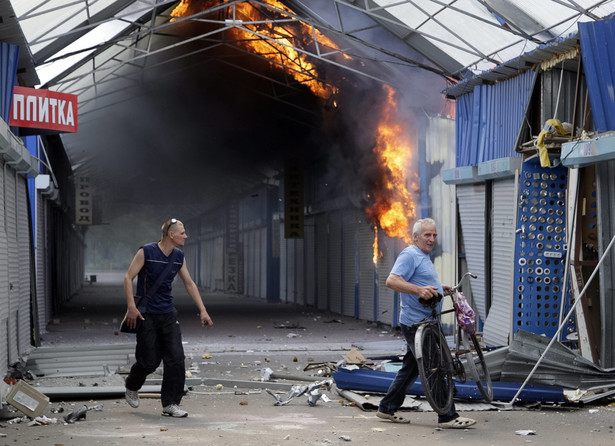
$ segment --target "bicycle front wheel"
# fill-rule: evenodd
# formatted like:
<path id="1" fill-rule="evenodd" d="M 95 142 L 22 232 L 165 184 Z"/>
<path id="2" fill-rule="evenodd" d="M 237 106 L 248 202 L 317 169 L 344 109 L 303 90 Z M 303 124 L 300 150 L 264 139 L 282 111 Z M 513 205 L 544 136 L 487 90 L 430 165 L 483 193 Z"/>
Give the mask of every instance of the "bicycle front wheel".
<path id="1" fill-rule="evenodd" d="M 431 406 L 439 415 L 446 415 L 452 407 L 454 390 L 452 357 L 445 338 L 439 329 L 437 325 L 427 324 L 420 326 L 416 333 L 415 346 L 416 357 L 422 386 L 425 396 Z"/>
<path id="2" fill-rule="evenodd" d="M 487 367 L 481 347 L 475 334 L 467 334 L 464 329 L 460 329 L 460 334 L 463 348 L 464 348 L 466 361 L 464 364 L 466 368 L 467 375 L 474 381 L 483 397 L 483 400 L 488 403 L 492 401 L 493 397 L 493 389 L 489 371 Z"/>

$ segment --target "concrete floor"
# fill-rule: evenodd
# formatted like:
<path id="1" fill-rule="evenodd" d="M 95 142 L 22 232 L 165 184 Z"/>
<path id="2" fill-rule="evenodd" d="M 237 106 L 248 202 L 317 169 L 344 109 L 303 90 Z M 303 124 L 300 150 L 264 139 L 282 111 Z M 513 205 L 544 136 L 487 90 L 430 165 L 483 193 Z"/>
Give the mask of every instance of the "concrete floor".
<path id="1" fill-rule="evenodd" d="M 131 409 L 120 395 L 91 400 L 83 397 L 53 399 L 43 414 L 59 421 L 55 424 L 28 427 L 27 422 L 9 423 L 9 418 L 2 421 L 0 445 L 54 445 L 79 446 L 132 444 L 137 445 L 296 445 L 383 444 L 398 445 L 418 442 L 426 446 L 452 442 L 463 445 L 519 445 L 533 443 L 548 445 L 613 444 L 615 407 L 606 401 L 594 406 L 540 407 L 530 409 L 477 411 L 461 413 L 478 420 L 476 427 L 465 430 L 438 430 L 434 412 L 405 412 L 412 421 L 411 425 L 398 425 L 377 419 L 374 412 L 367 412 L 348 404 L 333 390 L 324 394 L 330 399 L 309 407 L 305 396 L 294 399 L 286 406 L 273 406 L 274 398 L 262 389 L 279 384 L 281 397 L 298 381 L 279 379 L 267 386 L 260 381 L 263 369 L 269 368 L 278 376 L 303 376 L 307 381 L 321 379 L 314 371 L 303 371 L 308 364 L 339 361 L 356 344 L 367 347 L 361 353 L 367 358 L 399 354 L 403 343 L 394 329 L 289 304 L 269 304 L 260 300 L 205 294 L 205 302 L 215 325 L 210 329 L 200 327 L 194 305 L 178 282 L 175 294 L 184 336 L 187 365 L 193 368 L 193 384 L 180 405 L 191 414 L 188 418 L 176 419 L 160 416 L 160 403 L 155 394 L 143 396 L 139 409 Z M 95 346 L 118 344 L 135 345 L 133 336 L 116 333 L 117 325 L 125 310 L 124 299 L 118 276 L 97 274 L 97 283 L 86 285 L 80 293 L 72 298 L 43 335 L 42 348 L 70 347 L 79 356 Z M 30 383 L 35 386 L 122 386 L 123 373 L 108 376 L 40 377 Z M 63 415 L 84 405 L 91 407 L 101 404 L 102 410 L 89 410 L 85 420 L 70 424 L 63 423 Z M 521 435 L 521 431 L 532 431 L 533 435 Z"/>

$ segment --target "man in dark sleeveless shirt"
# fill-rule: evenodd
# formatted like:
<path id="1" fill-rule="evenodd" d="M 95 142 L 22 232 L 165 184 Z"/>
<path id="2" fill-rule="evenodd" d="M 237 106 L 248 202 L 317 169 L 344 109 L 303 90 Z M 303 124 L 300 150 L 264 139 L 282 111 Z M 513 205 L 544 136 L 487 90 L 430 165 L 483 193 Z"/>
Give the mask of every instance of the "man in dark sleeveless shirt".
<path id="1" fill-rule="evenodd" d="M 162 359 L 164 367 L 161 391 L 162 415 L 176 417 L 185 417 L 189 414 L 178 407 L 184 394 L 185 376 L 185 361 L 180 328 L 171 293 L 173 279 L 178 274 L 191 297 L 199 309 L 201 325 L 211 327 L 213 323 L 205 307 L 197 286 L 189 274 L 181 247 L 183 247 L 187 236 L 183 223 L 175 218 L 164 222 L 161 229 L 162 235 L 160 242 L 146 244 L 138 250 L 124 278 L 124 287 L 128 308 L 126 320 L 130 328 L 135 326 L 140 319 L 137 330 L 136 361 L 126 379 L 126 400 L 131 407 L 135 408 L 139 406 L 138 392 L 148 375 L 156 370 Z M 162 273 L 166 273 L 157 288 L 144 305 L 140 300 L 147 291 L 148 286 L 152 287 Z M 133 296 L 133 280 L 137 275 L 137 292 Z M 167 269 L 168 262 L 173 262 L 171 268 Z"/>

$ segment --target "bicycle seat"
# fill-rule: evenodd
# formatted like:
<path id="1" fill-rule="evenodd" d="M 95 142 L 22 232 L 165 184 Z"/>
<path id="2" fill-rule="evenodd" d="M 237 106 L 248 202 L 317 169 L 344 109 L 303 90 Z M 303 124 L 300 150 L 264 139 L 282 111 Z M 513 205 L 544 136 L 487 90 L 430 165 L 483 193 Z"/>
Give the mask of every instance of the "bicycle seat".
<path id="1" fill-rule="evenodd" d="M 419 302 L 425 307 L 429 307 L 433 308 L 441 301 L 443 297 L 441 293 L 438 293 L 437 296 L 431 299 L 427 299 L 419 298 Z"/>

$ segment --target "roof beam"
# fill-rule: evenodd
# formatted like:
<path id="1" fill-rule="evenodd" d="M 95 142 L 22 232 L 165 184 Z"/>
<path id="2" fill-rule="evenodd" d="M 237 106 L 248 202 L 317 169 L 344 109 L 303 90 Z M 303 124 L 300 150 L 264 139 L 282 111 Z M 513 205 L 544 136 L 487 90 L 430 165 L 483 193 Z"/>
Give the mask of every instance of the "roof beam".
<path id="1" fill-rule="evenodd" d="M 363 12 L 378 24 L 388 30 L 406 43 L 411 48 L 415 50 L 448 74 L 452 74 L 457 73 L 463 70 L 464 66 L 428 40 L 425 33 L 408 27 L 386 11 L 371 1 L 366 0 L 360 4 L 350 4 L 341 0 L 334 0 L 340 11 L 340 21 L 344 22 L 344 17 L 341 15 L 342 7 L 351 9 Z M 343 33 L 349 36 L 353 36 L 353 32 L 347 31 Z M 466 51 L 466 48 L 458 48 Z"/>
<path id="2" fill-rule="evenodd" d="M 137 0 L 117 0 L 109 6 L 80 23 L 68 32 L 57 38 L 51 39 L 51 43 L 43 48 L 33 55 L 36 65 L 40 65 L 44 63 L 52 56 L 56 54 L 76 40 L 82 37 L 95 28 L 103 23 L 122 18 L 115 16 Z M 147 16 L 153 11 L 174 2 L 177 0 L 169 0 L 151 8 L 147 8 Z"/>

